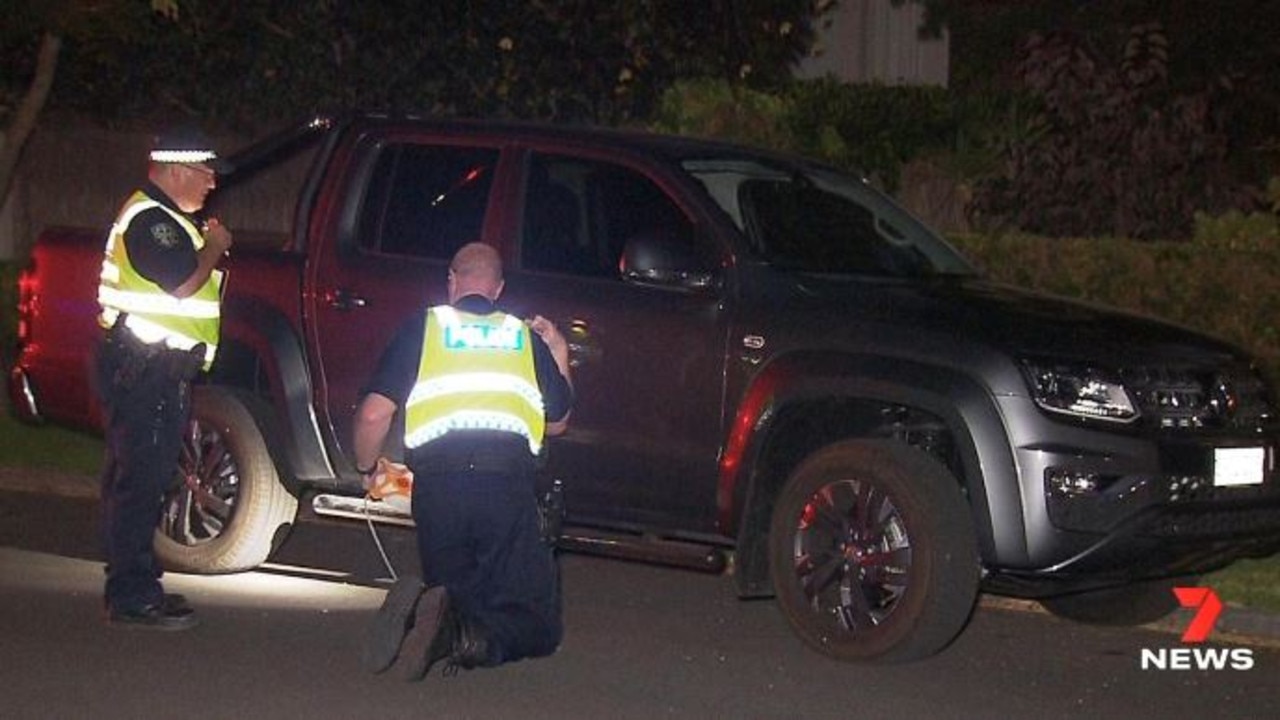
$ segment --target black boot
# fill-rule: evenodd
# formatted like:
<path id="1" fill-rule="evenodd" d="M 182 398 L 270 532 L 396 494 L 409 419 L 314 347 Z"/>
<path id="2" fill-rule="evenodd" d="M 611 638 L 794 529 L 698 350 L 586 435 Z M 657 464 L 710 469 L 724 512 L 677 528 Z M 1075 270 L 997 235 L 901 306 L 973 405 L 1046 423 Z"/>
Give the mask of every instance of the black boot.
<path id="1" fill-rule="evenodd" d="M 482 627 L 464 617 L 459 616 L 450 661 L 454 665 L 460 668 L 469 670 L 477 667 L 489 665 L 489 643 L 487 633 Z"/>
<path id="2" fill-rule="evenodd" d="M 434 661 L 433 650 L 444 628 L 449 611 L 449 600 L 447 590 L 442 586 L 433 586 L 424 591 L 417 604 L 412 627 L 405 636 L 396 664 L 399 673 L 405 680 L 414 681 L 422 679 Z"/>

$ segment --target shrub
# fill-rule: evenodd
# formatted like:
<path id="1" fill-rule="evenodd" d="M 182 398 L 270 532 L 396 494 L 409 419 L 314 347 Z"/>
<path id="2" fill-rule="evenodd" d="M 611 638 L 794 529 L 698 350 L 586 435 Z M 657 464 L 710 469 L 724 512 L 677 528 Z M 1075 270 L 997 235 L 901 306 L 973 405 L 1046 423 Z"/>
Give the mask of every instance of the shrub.
<path id="1" fill-rule="evenodd" d="M 1174 94 L 1168 85 L 1169 47 L 1159 24 L 1134 26 L 1117 62 L 1079 37 L 1063 32 L 1033 35 L 1024 45 L 1018 73 L 1023 87 L 1039 103 L 1035 132 L 1010 144 L 1006 152 L 1006 173 L 978 186 L 974 208 L 980 215 L 997 218 L 1025 231 L 1053 237 L 1111 236 L 1141 239 L 1189 239 L 1196 209 L 1224 209 L 1235 203 L 1237 193 L 1227 166 L 1228 142 L 1212 91 Z"/>
<path id="2" fill-rule="evenodd" d="M 785 150 L 794 149 L 786 133 L 785 120 L 791 110 L 787 100 L 783 97 L 712 79 L 679 81 L 663 94 L 647 128 L 654 131 L 680 135 L 721 139 L 759 147 Z"/>
<path id="3" fill-rule="evenodd" d="M 956 123 L 951 96 L 943 87 L 889 86 L 876 83 L 848 84 L 827 78 L 791 84 L 788 94 L 791 100 L 788 128 L 802 152 L 821 157 L 841 167 L 860 170 L 875 180 L 878 185 L 891 192 L 898 191 L 902 167 L 913 158 L 951 148 L 954 143 Z"/>
<path id="4" fill-rule="evenodd" d="M 1263 251 L 1280 247 L 1280 177 L 1270 179 L 1268 184 L 1266 205 L 1269 209 L 1250 212 L 1234 209 L 1215 217 L 1205 212 L 1196 212 L 1194 241 L 1199 245 L 1226 251 Z"/>
<path id="5" fill-rule="evenodd" d="M 811 156 L 841 168 L 866 174 L 890 192 L 897 191 L 903 167 L 914 158 L 953 147 L 956 121 L 948 92 L 943 88 L 893 87 L 876 84 L 847 84 L 828 79 L 792 82 L 776 94 L 756 91 L 720 80 L 706 79 L 678 82 L 664 94 L 648 127 L 660 132 L 718 138 Z"/>
<path id="6" fill-rule="evenodd" d="M 1252 252 L 1225 253 L 1217 248 L 1182 242 L 1138 242 L 1113 239 L 1056 239 L 1021 235 L 991 236 L 968 235 L 953 238 L 954 242 L 995 279 L 1017 285 L 1104 304 L 1181 324 L 1226 340 L 1255 354 L 1273 381 L 1280 380 L 1280 333 L 1275 324 L 1275 309 L 1280 307 L 1280 277 L 1270 270 L 1280 264 L 1280 246 Z"/>

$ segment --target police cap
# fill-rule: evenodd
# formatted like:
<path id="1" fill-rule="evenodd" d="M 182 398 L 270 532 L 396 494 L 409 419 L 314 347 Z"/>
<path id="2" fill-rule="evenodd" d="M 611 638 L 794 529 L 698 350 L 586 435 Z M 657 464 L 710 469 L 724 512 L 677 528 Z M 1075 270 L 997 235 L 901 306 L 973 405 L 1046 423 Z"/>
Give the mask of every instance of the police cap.
<path id="1" fill-rule="evenodd" d="M 212 142 L 199 128 L 184 125 L 165 129 L 155 137 L 149 157 L 153 163 L 204 164 L 219 174 L 231 173 L 231 165 L 218 157 Z"/>

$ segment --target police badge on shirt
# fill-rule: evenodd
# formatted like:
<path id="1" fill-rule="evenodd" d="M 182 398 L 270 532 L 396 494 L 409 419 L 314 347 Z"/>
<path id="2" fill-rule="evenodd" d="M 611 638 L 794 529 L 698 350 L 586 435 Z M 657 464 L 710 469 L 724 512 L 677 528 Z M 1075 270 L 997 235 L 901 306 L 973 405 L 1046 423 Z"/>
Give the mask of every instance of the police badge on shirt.
<path id="1" fill-rule="evenodd" d="M 182 236 L 181 230 L 173 223 L 161 221 L 154 224 L 150 227 L 150 233 L 152 237 L 159 246 L 169 250 L 176 247 Z"/>

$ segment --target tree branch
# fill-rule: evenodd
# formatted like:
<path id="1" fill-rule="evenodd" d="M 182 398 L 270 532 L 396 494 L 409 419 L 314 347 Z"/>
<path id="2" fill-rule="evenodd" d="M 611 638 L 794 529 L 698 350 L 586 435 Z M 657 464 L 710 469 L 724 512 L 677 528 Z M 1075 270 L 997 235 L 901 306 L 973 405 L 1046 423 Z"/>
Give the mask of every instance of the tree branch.
<path id="1" fill-rule="evenodd" d="M 36 126 L 38 118 L 46 102 L 54 80 L 61 44 L 61 37 L 47 30 L 42 38 L 34 77 L 0 145 L 0 208 L 8 196 L 21 152 L 29 136 Z"/>

